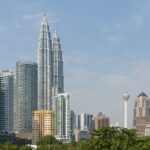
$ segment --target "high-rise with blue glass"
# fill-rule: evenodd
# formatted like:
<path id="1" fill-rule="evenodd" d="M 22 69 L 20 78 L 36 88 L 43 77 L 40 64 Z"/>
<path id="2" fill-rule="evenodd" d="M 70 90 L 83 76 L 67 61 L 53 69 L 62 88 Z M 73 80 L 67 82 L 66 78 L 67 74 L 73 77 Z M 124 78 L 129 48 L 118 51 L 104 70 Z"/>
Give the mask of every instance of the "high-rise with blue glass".
<path id="1" fill-rule="evenodd" d="M 14 91 L 14 75 L 11 71 L 5 70 L 7 71 L 0 71 L 0 131 L 9 132 L 11 132 L 13 129 L 13 107 Z"/>

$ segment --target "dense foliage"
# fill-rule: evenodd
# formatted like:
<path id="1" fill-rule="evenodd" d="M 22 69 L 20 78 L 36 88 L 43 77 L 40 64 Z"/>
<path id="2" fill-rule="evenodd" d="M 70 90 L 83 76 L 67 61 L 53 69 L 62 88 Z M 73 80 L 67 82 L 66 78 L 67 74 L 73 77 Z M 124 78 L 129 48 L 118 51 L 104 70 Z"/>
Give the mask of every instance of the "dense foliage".
<path id="1" fill-rule="evenodd" d="M 91 139 L 89 140 L 82 141 L 78 143 L 64 144 L 58 144 L 54 143 L 49 144 L 41 145 L 38 150 L 150 150 L 150 137 L 137 137 L 136 131 L 132 129 L 129 129 L 117 127 L 108 127 L 97 130 L 94 130 L 92 134 Z"/>
<path id="2" fill-rule="evenodd" d="M 26 146 L 20 146 L 15 144 L 9 143 L 0 143 L 0 150 L 32 150 L 30 147 Z"/>
<path id="3" fill-rule="evenodd" d="M 47 136 L 42 138 L 38 143 L 38 150 L 150 150 L 150 137 L 137 137 L 136 132 L 135 130 L 131 129 L 122 128 L 118 127 L 108 127 L 97 130 L 94 130 L 91 136 L 91 139 L 89 140 L 82 141 L 77 143 L 63 144 L 61 143 L 52 136 Z M 0 144 L 0 150 L 30 150 L 32 149 L 26 146 L 20 146 L 13 144 L 15 145 L 8 143 L 2 144 Z"/>

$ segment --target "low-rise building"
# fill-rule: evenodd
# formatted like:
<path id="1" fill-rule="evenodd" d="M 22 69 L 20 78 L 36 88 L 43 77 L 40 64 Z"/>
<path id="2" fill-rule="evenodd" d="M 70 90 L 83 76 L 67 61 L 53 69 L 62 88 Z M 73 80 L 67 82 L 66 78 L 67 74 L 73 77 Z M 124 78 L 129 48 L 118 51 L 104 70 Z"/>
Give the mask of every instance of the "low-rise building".
<path id="1" fill-rule="evenodd" d="M 75 142 L 77 142 L 90 139 L 91 135 L 90 137 L 90 132 L 87 130 L 79 130 L 77 127 L 74 131 L 74 138 Z"/>

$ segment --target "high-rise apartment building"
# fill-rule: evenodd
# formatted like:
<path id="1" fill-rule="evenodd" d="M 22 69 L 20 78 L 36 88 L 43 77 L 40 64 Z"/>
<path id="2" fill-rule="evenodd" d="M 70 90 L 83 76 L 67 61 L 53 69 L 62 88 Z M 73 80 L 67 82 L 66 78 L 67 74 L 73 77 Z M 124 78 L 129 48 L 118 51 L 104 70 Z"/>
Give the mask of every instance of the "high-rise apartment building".
<path id="1" fill-rule="evenodd" d="M 74 111 L 72 110 L 71 109 L 71 114 L 70 119 L 71 123 L 70 121 L 71 125 L 71 131 L 74 132 L 74 130 L 76 127 L 76 115 Z"/>
<path id="2" fill-rule="evenodd" d="M 36 110 L 38 111 L 33 111 L 32 114 L 32 143 L 35 144 L 44 136 L 49 135 L 54 135 L 54 112 L 50 110 Z"/>
<path id="3" fill-rule="evenodd" d="M 14 75 L 11 71 L 5 70 L 7 71 L 0 71 L 0 131 L 2 131 L 11 132 L 13 129 L 13 108 L 14 92 Z"/>
<path id="4" fill-rule="evenodd" d="M 16 65 L 16 74 L 15 85 L 15 89 L 14 108 L 14 120 L 15 118 L 14 127 L 14 131 L 19 132 L 31 132 L 32 130 L 32 111 L 37 109 L 37 64 L 35 63 L 24 61 L 18 61 Z"/>
<path id="5" fill-rule="evenodd" d="M 79 115 L 78 116 L 78 128 L 81 130 L 86 130 L 91 131 L 92 125 L 92 121 L 93 115 L 92 114 L 82 113 Z"/>
<path id="6" fill-rule="evenodd" d="M 98 113 L 100 114 L 94 116 L 92 120 L 92 130 L 96 130 L 104 127 L 108 127 L 109 125 L 109 117 L 105 116 L 107 115 L 102 114 L 102 112 Z"/>
<path id="7" fill-rule="evenodd" d="M 73 142 L 74 138 L 74 130 L 76 127 L 76 115 L 74 111 L 72 110 L 71 110 L 70 123 L 70 127 L 71 139 Z"/>
<path id="8" fill-rule="evenodd" d="M 61 48 L 60 39 L 57 32 L 55 32 L 51 38 L 48 22 L 46 18 L 46 16 L 44 16 L 42 21 L 41 24 L 41 28 L 38 41 L 37 55 L 38 73 L 38 109 L 42 109 L 44 110 L 51 109 L 53 106 L 53 102 L 54 98 L 58 93 L 62 93 L 64 90 L 63 68 L 62 53 Z"/>
<path id="9" fill-rule="evenodd" d="M 63 143 L 67 143 L 70 142 L 71 138 L 70 135 L 71 137 L 70 124 L 70 94 L 68 93 L 59 93 L 61 94 L 57 94 L 59 95 L 55 97 L 55 111 L 54 109 L 55 115 L 55 135 L 56 139 L 57 139 L 63 142 Z"/>
<path id="10" fill-rule="evenodd" d="M 134 116 L 134 118 L 133 125 L 136 130 L 137 130 L 137 134 L 140 136 L 144 136 L 145 135 L 145 131 L 146 125 L 149 121 L 150 123 L 150 97 L 149 97 L 143 92 L 140 94 L 139 94 L 135 100 Z"/>

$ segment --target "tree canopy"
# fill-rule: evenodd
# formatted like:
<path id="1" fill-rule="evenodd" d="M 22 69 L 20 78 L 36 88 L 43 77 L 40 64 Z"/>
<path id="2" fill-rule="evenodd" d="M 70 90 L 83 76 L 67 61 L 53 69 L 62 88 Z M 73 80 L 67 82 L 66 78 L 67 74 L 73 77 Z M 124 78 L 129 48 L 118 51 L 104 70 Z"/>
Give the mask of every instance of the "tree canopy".
<path id="1" fill-rule="evenodd" d="M 63 144 L 59 141 L 55 139 L 55 137 L 49 135 L 42 138 L 37 144 L 38 144 L 38 149 L 36 150 L 150 150 L 150 137 L 138 137 L 135 130 L 131 129 L 122 128 L 118 127 L 106 127 L 98 130 L 94 130 L 91 136 L 91 139 L 82 141 L 80 142 L 76 142 L 67 144 Z M 31 148 L 26 146 L 21 146 L 9 143 L 2 143 L 4 144 L 0 144 L 0 149 L 7 150 L 31 150 Z"/>

